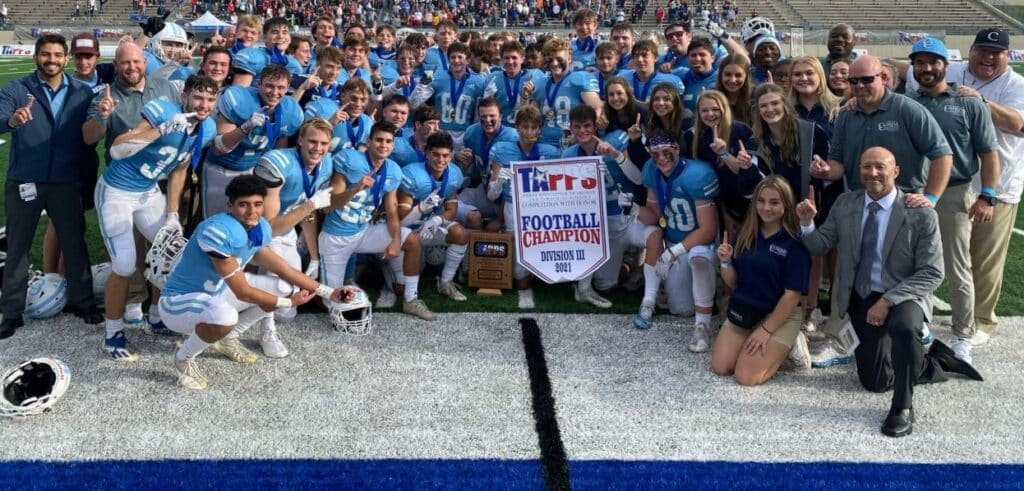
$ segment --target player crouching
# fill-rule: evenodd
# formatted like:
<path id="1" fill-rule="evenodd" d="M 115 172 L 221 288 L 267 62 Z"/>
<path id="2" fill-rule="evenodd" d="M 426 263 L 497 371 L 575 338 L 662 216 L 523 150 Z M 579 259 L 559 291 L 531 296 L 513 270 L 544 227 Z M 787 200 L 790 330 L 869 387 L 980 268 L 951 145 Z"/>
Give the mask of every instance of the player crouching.
<path id="1" fill-rule="evenodd" d="M 398 211 L 401 224 L 420 233 L 422 247 L 447 245 L 444 264 L 438 284 L 439 293 L 460 302 L 468 299 L 452 281 L 467 250 L 468 235 L 462 226 L 454 222 L 458 208 L 457 193 L 463 180 L 463 174 L 458 166 L 450 165 L 454 149 L 454 139 L 446 132 L 429 135 L 426 145 L 426 162 L 413 164 L 402 169 L 404 176 L 398 192 Z"/>
<path id="2" fill-rule="evenodd" d="M 180 261 L 167 280 L 158 306 L 166 327 L 190 337 L 175 351 L 174 364 L 179 374 L 178 383 L 187 389 L 202 390 L 208 386 L 195 361 L 195 357 L 233 331 L 244 331 L 280 308 L 297 307 L 309 301 L 315 293 L 327 300 L 342 302 L 355 295 L 354 288 L 330 289 L 291 267 L 268 247 L 271 240 L 271 226 L 262 216 L 267 187 L 259 177 L 247 175 L 234 178 L 227 187 L 228 211 L 211 217 L 199 224 L 181 255 Z M 288 297 L 279 297 L 252 286 L 243 270 L 251 260 L 285 281 L 298 287 L 299 291 Z"/>

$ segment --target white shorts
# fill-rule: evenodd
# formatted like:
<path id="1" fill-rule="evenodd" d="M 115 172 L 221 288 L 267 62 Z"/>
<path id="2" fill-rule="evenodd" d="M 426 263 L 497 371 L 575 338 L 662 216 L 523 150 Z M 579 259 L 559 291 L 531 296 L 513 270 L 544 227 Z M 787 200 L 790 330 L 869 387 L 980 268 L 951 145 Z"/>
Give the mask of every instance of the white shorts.
<path id="1" fill-rule="evenodd" d="M 109 185 L 100 177 L 94 192 L 94 196 L 99 222 L 100 232 L 111 259 L 113 273 L 123 276 L 131 276 L 134 272 L 137 260 L 133 228 L 137 228 L 147 240 L 152 240 L 163 224 L 165 218 L 166 198 L 155 185 L 151 190 L 141 192 L 120 190 Z"/>
<path id="2" fill-rule="evenodd" d="M 645 248 L 647 239 L 650 234 L 658 230 L 657 226 L 648 226 L 638 222 L 630 216 L 622 214 L 608 217 L 608 235 L 610 255 L 609 260 L 596 271 L 593 278 L 594 287 L 600 290 L 608 290 L 617 284 L 625 250 L 630 247 Z"/>
<path id="3" fill-rule="evenodd" d="M 302 271 L 301 263 L 301 259 L 297 249 L 297 241 L 298 235 L 293 228 L 283 235 L 279 236 L 273 237 L 268 247 L 272 251 L 284 259 L 288 265 L 297 270 Z M 275 278 L 280 285 L 275 285 L 277 290 L 262 288 L 277 295 L 284 295 L 277 291 L 290 291 L 292 286 L 287 282 L 277 278 L 277 276 L 260 267 L 261 276 L 265 276 Z M 280 320 L 286 320 L 294 318 L 297 313 L 297 309 L 294 306 L 286 309 L 279 309 L 275 312 Z"/>
<path id="4" fill-rule="evenodd" d="M 370 225 L 358 234 L 347 236 L 339 236 L 321 232 L 318 239 L 323 282 L 332 288 L 336 288 L 342 286 L 348 261 L 353 254 L 360 253 L 373 253 L 380 254 L 384 252 L 392 239 L 389 233 L 386 223 Z M 412 231 L 406 227 L 401 227 L 401 240 L 403 244 Z"/>
<path id="5" fill-rule="evenodd" d="M 498 204 L 487 198 L 487 181 L 477 187 L 464 189 L 458 196 L 458 204 L 457 221 L 464 226 L 466 226 L 466 218 L 469 212 L 474 211 L 479 211 L 484 220 L 496 219 L 499 208 Z"/>
<path id="6" fill-rule="evenodd" d="M 202 172 L 202 206 L 204 218 L 207 218 L 221 212 L 227 211 L 228 200 L 226 194 L 226 188 L 230 181 L 236 177 L 242 175 L 249 175 L 253 174 L 253 169 L 241 171 L 227 169 L 216 164 L 212 164 L 208 161 L 203 165 Z"/>
<path id="7" fill-rule="evenodd" d="M 238 322 L 238 315 L 240 311 L 253 307 L 254 305 L 242 302 L 236 298 L 229 288 L 225 287 L 222 291 L 212 296 L 206 292 L 191 293 L 169 296 L 165 295 L 160 297 L 159 306 L 162 321 L 170 329 L 179 333 L 188 335 L 192 334 L 198 324 L 207 324 L 223 326 L 235 326 Z"/>
<path id="8" fill-rule="evenodd" d="M 712 245 L 701 245 L 695 247 L 687 252 L 687 256 L 685 261 L 680 258 L 673 262 L 664 284 L 670 312 L 675 315 L 692 313 L 694 309 L 694 284 L 699 281 L 714 284 L 716 280 L 713 268 L 708 268 L 712 273 L 709 277 L 701 278 L 694 278 L 691 263 L 695 260 L 708 260 L 713 266 L 717 258 Z M 674 244 L 666 243 L 667 248 Z"/>

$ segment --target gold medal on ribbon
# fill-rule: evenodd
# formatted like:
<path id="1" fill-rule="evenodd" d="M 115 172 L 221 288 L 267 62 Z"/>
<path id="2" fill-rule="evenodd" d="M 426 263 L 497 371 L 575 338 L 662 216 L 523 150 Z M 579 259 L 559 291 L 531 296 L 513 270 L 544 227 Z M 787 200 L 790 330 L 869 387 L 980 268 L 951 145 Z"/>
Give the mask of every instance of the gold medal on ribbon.
<path id="1" fill-rule="evenodd" d="M 548 119 L 554 119 L 555 117 L 555 112 L 553 109 L 549 108 L 548 108 L 545 113 L 545 114 Z"/>
<path id="2" fill-rule="evenodd" d="M 450 119 L 454 120 L 456 117 L 456 110 L 454 109 L 453 108 L 450 112 Z"/>
<path id="3" fill-rule="evenodd" d="M 196 172 L 192 171 L 194 172 L 191 172 L 191 181 L 193 185 L 197 185 L 199 182 L 199 178 Z"/>
<path id="4" fill-rule="evenodd" d="M 667 227 L 667 221 L 665 217 L 663 215 L 659 220 L 659 226 L 664 229 L 665 228 Z"/>

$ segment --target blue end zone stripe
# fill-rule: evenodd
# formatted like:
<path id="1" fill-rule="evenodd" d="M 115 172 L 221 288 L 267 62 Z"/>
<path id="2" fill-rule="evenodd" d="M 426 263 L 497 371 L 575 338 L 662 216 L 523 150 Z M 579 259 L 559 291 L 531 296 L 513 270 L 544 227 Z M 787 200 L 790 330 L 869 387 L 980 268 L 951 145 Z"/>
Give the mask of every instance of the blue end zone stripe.
<path id="1" fill-rule="evenodd" d="M 0 489 L 131 489 L 148 488 L 171 489 L 214 489 L 293 488 L 484 489 L 541 489 L 545 487 L 540 461 L 534 460 L 198 460 L 57 462 L 0 462 Z M 898 489 L 1020 489 L 1024 484 L 1024 465 L 824 463 L 760 463 L 661 461 L 570 461 L 572 486 L 576 489 L 827 489 L 831 490 Z"/>

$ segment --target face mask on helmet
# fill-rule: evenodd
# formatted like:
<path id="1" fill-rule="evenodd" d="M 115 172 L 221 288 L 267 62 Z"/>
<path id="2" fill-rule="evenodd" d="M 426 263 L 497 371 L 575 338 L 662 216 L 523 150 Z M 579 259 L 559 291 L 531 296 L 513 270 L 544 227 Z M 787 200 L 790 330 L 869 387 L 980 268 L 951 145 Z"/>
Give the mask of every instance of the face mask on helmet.
<path id="1" fill-rule="evenodd" d="M 357 289 L 350 302 L 332 303 L 330 310 L 331 321 L 336 331 L 356 335 L 368 335 L 372 328 L 372 307 L 365 293 L 361 289 Z"/>
<path id="2" fill-rule="evenodd" d="M 741 28 L 741 37 L 744 43 L 750 42 L 759 36 L 764 35 L 775 36 L 774 24 L 770 19 L 763 17 L 753 17 L 755 18 L 748 19 Z"/>
<path id="3" fill-rule="evenodd" d="M 160 61 L 165 62 L 173 61 L 181 58 L 186 52 L 188 44 L 187 34 L 181 26 L 173 23 L 169 23 L 159 32 L 151 38 L 147 46 L 147 50 L 154 54 Z"/>
<path id="4" fill-rule="evenodd" d="M 25 362 L 4 374 L 2 379 L 3 387 L 3 396 L 0 400 L 0 417 L 17 418 L 39 414 L 51 408 L 66 391 L 70 382 L 70 369 L 62 361 L 51 358 L 37 358 Z"/>

